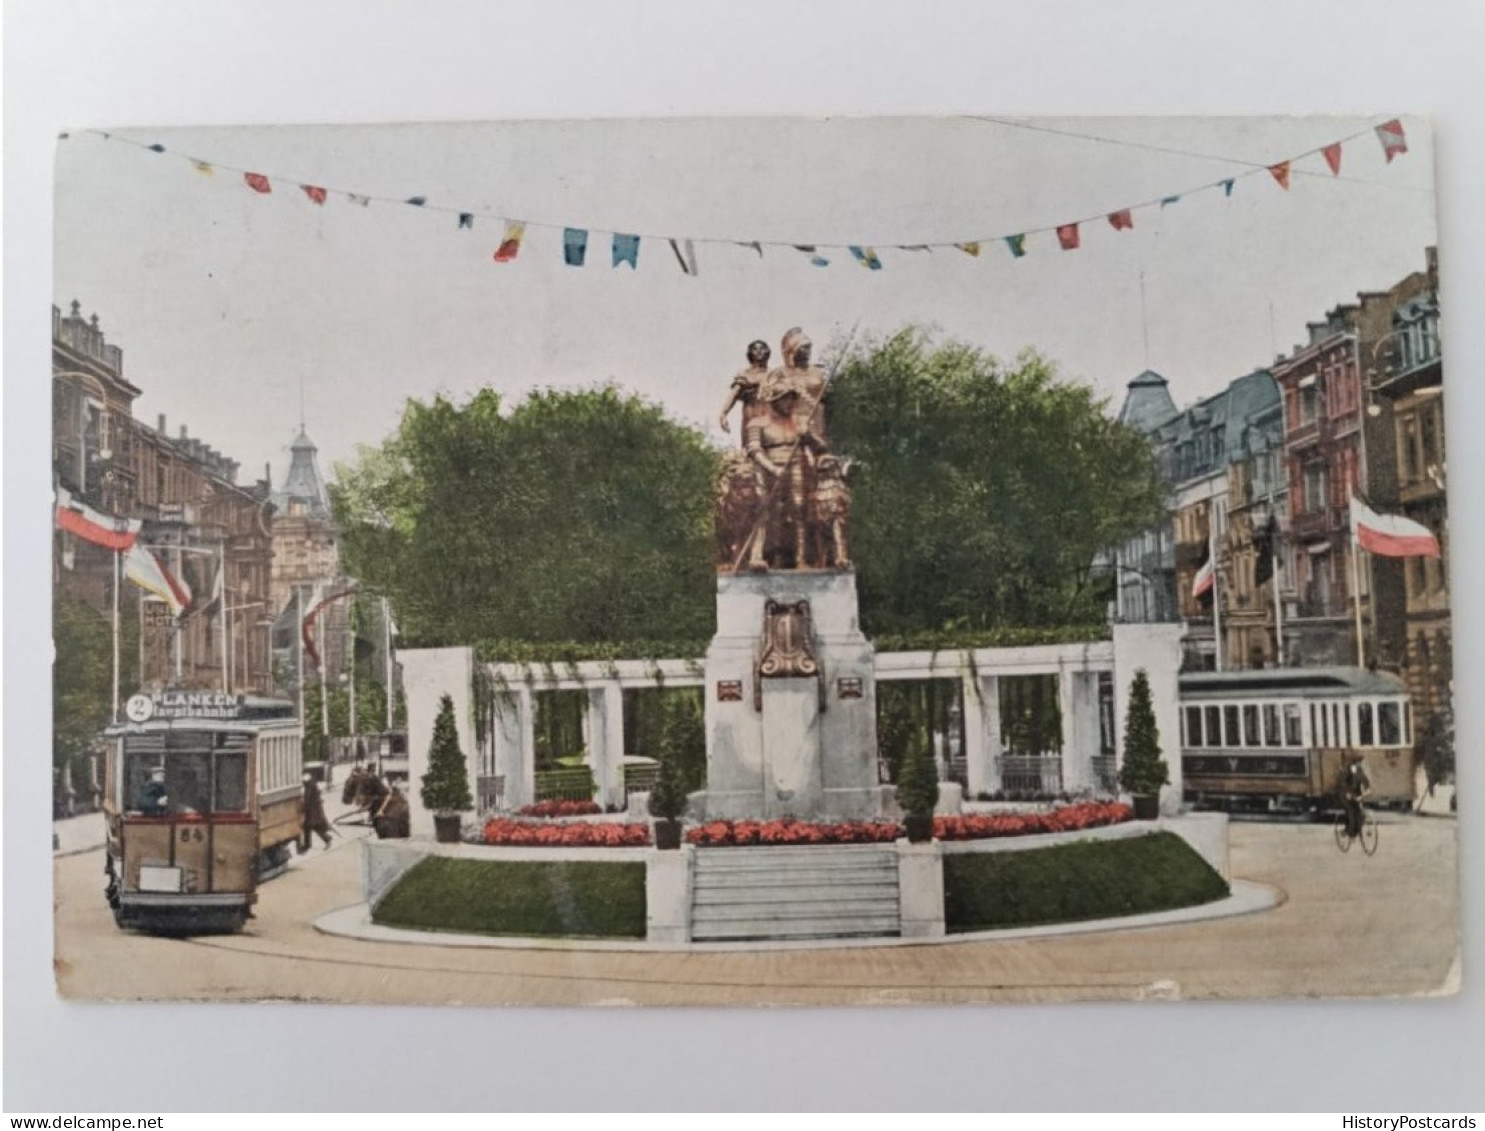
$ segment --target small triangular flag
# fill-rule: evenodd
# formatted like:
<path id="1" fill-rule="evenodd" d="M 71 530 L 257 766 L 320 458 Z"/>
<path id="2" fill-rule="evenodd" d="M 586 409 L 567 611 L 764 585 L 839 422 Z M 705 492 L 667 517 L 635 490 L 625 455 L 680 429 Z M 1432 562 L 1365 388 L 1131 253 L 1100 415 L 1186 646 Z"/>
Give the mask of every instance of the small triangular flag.
<path id="1" fill-rule="evenodd" d="M 764 252 L 760 241 L 751 241 L 747 242 L 737 241 L 738 246 L 751 249 L 757 252 L 758 256 L 762 259 Z"/>
<path id="2" fill-rule="evenodd" d="M 1124 209 L 1108 214 L 1108 221 L 1115 230 L 1132 229 L 1133 225 L 1132 215 L 1130 209 Z"/>
<path id="3" fill-rule="evenodd" d="M 310 200 L 317 205 L 323 205 L 327 196 L 326 190 L 322 187 L 305 184 L 300 186 L 303 191 Z"/>
<path id="4" fill-rule="evenodd" d="M 849 250 L 859 263 L 871 270 L 880 270 L 882 266 L 881 262 L 873 248 L 851 245 Z"/>
<path id="5" fill-rule="evenodd" d="M 1018 234 L 1005 237 L 1005 241 L 1013 257 L 1018 258 L 1024 257 L 1026 253 L 1024 245 L 1025 239 L 1025 234 Z"/>
<path id="6" fill-rule="evenodd" d="M 981 245 L 979 241 L 969 241 L 971 242 L 958 243 L 953 245 L 973 257 L 978 257 L 981 250 Z"/>
<path id="7" fill-rule="evenodd" d="M 201 174 L 208 176 L 214 175 L 214 167 L 207 162 L 199 160 L 194 160 L 193 165 L 196 171 Z"/>
<path id="8" fill-rule="evenodd" d="M 1394 119 L 1375 128 L 1376 134 L 1383 149 L 1386 160 L 1389 165 L 1395 156 L 1408 152 L 1404 129 L 1399 120 Z"/>
<path id="9" fill-rule="evenodd" d="M 616 268 L 625 263 L 633 269 L 637 269 L 637 257 L 639 249 L 640 239 L 639 235 L 630 234 L 614 233 L 612 243 L 612 266 Z"/>
<path id="10" fill-rule="evenodd" d="M 517 257 L 524 234 L 525 226 L 524 222 L 512 221 L 506 221 L 503 239 L 493 257 L 496 262 L 506 262 L 513 261 Z"/>
<path id="11" fill-rule="evenodd" d="M 1078 249 L 1080 245 L 1079 225 L 1075 223 L 1059 225 L 1056 230 L 1060 246 L 1065 250 L 1071 250 Z"/>
<path id="12" fill-rule="evenodd" d="M 1179 194 L 1165 197 L 1160 200 L 1160 207 L 1165 208 L 1179 202 L 1181 198 Z"/>
<path id="13" fill-rule="evenodd" d="M 260 174 L 248 172 L 244 174 L 244 179 L 246 184 L 255 191 L 264 194 L 272 193 L 271 186 L 267 177 Z"/>
<path id="14" fill-rule="evenodd" d="M 1281 188 L 1288 190 L 1290 178 L 1290 164 L 1287 160 L 1268 167 L 1269 171 Z"/>
<path id="15" fill-rule="evenodd" d="M 830 260 L 819 253 L 815 245 L 793 245 L 795 249 L 811 257 L 810 261 L 813 266 L 820 267 L 825 267 L 829 265 Z"/>
<path id="16" fill-rule="evenodd" d="M 1334 175 L 1339 175 L 1342 155 L 1342 143 L 1336 142 L 1323 148 L 1322 153 L 1329 167 Z"/>
<path id="17" fill-rule="evenodd" d="M 698 275 L 698 270 L 693 240 L 686 239 L 682 245 L 674 239 L 670 239 L 669 244 L 679 263 L 684 273 L 691 276 Z"/>
<path id="18" fill-rule="evenodd" d="M 1222 181 L 1221 183 L 1224 192 L 1224 196 L 1231 197 L 1236 179 L 1230 178 Z"/>
<path id="19" fill-rule="evenodd" d="M 153 143 L 147 147 L 150 151 L 162 154 L 166 152 L 166 147 L 160 143 Z"/>
<path id="20" fill-rule="evenodd" d="M 427 201 L 426 196 L 418 195 L 406 199 L 405 203 L 415 206 L 421 207 L 425 205 Z"/>
<path id="21" fill-rule="evenodd" d="M 458 227 L 461 229 L 472 229 L 474 221 L 473 213 L 461 212 L 458 217 Z"/>
<path id="22" fill-rule="evenodd" d="M 588 237 L 588 233 L 586 229 L 565 228 L 563 235 L 564 262 L 570 266 L 582 267 L 585 261 Z"/>

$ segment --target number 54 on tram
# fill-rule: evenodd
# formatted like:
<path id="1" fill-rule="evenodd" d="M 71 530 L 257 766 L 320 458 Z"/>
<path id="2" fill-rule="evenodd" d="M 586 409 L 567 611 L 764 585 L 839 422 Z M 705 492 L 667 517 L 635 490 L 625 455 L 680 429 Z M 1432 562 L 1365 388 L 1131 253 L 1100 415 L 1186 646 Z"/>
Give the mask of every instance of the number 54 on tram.
<path id="1" fill-rule="evenodd" d="M 105 794 L 107 899 L 119 926 L 168 933 L 238 931 L 252 912 L 259 881 L 285 868 L 303 820 L 302 729 L 290 702 L 208 692 L 167 692 L 132 696 L 126 706 L 126 720 L 106 730 Z"/>

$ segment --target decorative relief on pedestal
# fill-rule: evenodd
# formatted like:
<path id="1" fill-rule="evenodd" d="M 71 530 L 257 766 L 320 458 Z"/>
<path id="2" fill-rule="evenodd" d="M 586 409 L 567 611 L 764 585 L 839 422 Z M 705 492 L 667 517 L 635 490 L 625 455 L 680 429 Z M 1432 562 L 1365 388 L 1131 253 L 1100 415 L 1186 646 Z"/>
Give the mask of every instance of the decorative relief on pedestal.
<path id="1" fill-rule="evenodd" d="M 769 598 L 765 604 L 762 642 L 755 670 L 754 693 L 755 709 L 762 711 L 762 680 L 769 678 L 817 678 L 820 682 L 822 711 L 825 701 L 823 675 L 815 652 L 809 601 L 781 602 Z"/>

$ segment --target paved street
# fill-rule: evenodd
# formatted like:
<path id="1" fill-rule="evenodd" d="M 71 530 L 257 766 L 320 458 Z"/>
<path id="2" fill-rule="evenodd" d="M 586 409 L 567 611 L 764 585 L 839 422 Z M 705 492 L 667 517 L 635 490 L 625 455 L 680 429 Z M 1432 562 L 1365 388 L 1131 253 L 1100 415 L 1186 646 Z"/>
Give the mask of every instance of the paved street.
<path id="1" fill-rule="evenodd" d="M 1272 911 L 1235 919 L 1053 939 L 831 950 L 664 954 L 534 950 L 462 950 L 435 946 L 383 944 L 321 935 L 311 924 L 317 915 L 358 900 L 359 830 L 327 850 L 317 848 L 262 889 L 256 918 L 242 936 L 173 940 L 127 934 L 116 929 L 102 899 L 102 854 L 92 852 L 56 858 L 57 974 L 63 995 L 87 998 L 267 999 L 348 1002 L 595 1005 L 599 1004 L 694 1005 L 912 1003 L 1423 994 L 1457 981 L 1457 882 L 1454 819 L 1445 816 L 1385 814 L 1377 856 L 1338 852 L 1328 825 L 1240 822 L 1232 824 L 1232 865 L 1238 877 L 1280 887 L 1286 898 Z"/>

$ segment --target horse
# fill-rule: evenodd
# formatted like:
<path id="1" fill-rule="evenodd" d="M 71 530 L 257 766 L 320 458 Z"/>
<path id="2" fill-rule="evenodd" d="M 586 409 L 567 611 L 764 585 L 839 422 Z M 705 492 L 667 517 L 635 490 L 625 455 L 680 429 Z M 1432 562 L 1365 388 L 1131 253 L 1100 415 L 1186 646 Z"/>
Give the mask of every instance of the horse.
<path id="1" fill-rule="evenodd" d="M 379 839 L 404 838 L 410 835 L 410 809 L 400 791 L 384 782 L 378 775 L 358 765 L 348 778 L 342 793 L 342 804 L 357 806 L 361 814 L 369 818 L 369 822 Z"/>

